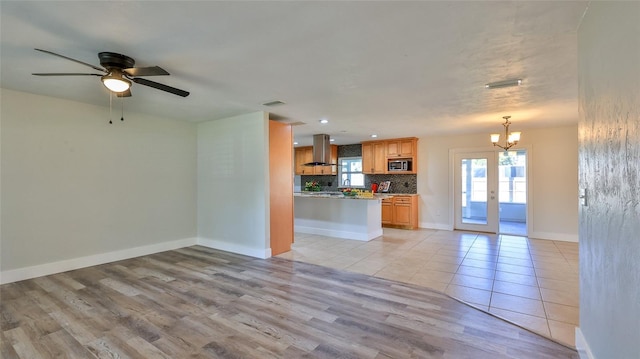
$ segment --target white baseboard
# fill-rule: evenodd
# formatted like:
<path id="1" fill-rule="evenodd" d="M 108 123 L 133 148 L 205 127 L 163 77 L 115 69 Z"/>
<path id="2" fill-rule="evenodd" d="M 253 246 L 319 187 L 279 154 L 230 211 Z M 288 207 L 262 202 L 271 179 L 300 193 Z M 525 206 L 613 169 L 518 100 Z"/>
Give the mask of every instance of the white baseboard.
<path id="1" fill-rule="evenodd" d="M 262 250 L 254 248 L 218 240 L 214 239 L 206 238 L 198 238 L 197 244 L 210 248 L 249 256 L 257 258 L 265 259 L 271 257 L 271 248 L 267 248 Z"/>
<path id="2" fill-rule="evenodd" d="M 448 224 L 440 223 L 421 222 L 419 225 L 420 228 L 430 229 L 441 230 L 451 231 L 453 230 L 453 226 Z"/>
<path id="3" fill-rule="evenodd" d="M 131 248 L 71 259 L 27 267 L 0 272 L 0 284 L 4 284 L 39 277 L 92 266 L 141 256 L 196 245 L 199 240 L 195 237 Z"/>
<path id="4" fill-rule="evenodd" d="M 595 359 L 595 358 L 589 347 L 587 342 L 582 333 L 580 327 L 576 327 L 575 334 L 575 338 L 576 348 L 578 352 L 580 359 Z"/>
<path id="5" fill-rule="evenodd" d="M 536 239 L 557 240 L 557 241 L 578 242 L 579 238 L 577 234 L 554 233 L 552 232 L 533 232 L 528 235 L 528 238 Z M 420 228 L 440 230 L 453 231 L 455 227 L 451 224 L 426 222 L 421 222 L 419 225 Z"/>
<path id="6" fill-rule="evenodd" d="M 321 228 L 296 225 L 295 228 L 295 232 L 318 235 L 326 236 L 330 237 L 348 239 L 362 241 L 369 241 L 373 239 L 383 235 L 383 230 L 381 228 L 371 231 L 367 233 L 353 232 L 328 228 Z"/>
<path id="7" fill-rule="evenodd" d="M 558 233 L 544 232 L 533 232 L 528 235 L 528 238 L 533 239 L 542 239 L 562 241 L 573 242 L 578 242 L 578 235 Z"/>

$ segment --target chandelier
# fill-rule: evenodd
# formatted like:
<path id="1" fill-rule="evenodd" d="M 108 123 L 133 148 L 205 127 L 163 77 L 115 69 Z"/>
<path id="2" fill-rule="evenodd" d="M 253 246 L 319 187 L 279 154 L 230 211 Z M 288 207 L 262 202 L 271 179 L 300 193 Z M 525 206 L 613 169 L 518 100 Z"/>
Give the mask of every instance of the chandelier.
<path id="1" fill-rule="evenodd" d="M 495 133 L 490 135 L 492 144 L 505 150 L 506 151 L 518 143 L 520 139 L 521 132 L 515 132 L 509 133 L 509 125 L 512 123 L 508 120 L 512 117 L 510 116 L 502 116 L 506 123 L 502 123 L 505 129 L 505 145 L 503 146 L 497 143 L 500 139 L 500 134 Z"/>

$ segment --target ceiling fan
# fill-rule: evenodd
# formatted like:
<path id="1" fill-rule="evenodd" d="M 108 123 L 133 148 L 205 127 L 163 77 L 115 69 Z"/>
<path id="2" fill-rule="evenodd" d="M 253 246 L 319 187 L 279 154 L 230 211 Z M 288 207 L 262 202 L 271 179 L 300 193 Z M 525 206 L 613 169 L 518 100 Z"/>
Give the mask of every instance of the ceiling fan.
<path id="1" fill-rule="evenodd" d="M 99 76 L 105 86 L 119 97 L 131 97 L 131 92 L 130 87 L 133 82 L 184 97 L 187 97 L 190 93 L 186 91 L 138 77 L 139 76 L 154 76 L 169 75 L 169 73 L 160 67 L 156 66 L 148 67 L 134 67 L 135 60 L 125 55 L 111 52 L 102 52 L 98 53 L 101 67 L 96 66 L 65 56 L 50 51 L 39 49 L 34 50 L 60 57 L 92 68 L 101 72 L 100 74 L 94 73 L 34 73 L 31 75 L 42 76 Z"/>

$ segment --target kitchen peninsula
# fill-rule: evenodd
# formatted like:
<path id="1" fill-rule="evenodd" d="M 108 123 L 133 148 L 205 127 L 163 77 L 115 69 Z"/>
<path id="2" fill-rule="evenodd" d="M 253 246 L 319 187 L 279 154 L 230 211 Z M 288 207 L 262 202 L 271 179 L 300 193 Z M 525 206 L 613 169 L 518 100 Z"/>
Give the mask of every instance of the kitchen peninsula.
<path id="1" fill-rule="evenodd" d="M 294 173 L 298 178 L 298 191 L 305 188 L 303 192 L 294 193 L 294 228 L 295 232 L 314 234 L 355 240 L 368 241 L 382 235 L 382 226 L 410 229 L 418 228 L 417 167 L 417 138 L 411 137 L 380 140 L 338 146 L 330 144 L 329 135 L 313 135 L 313 146 L 295 147 Z M 387 185 L 377 189 L 383 193 L 368 193 L 370 198 L 357 198 L 345 197 L 340 191 L 351 185 L 364 189 L 368 189 L 383 183 Z M 358 183 L 354 184 L 350 174 L 340 173 L 351 166 L 358 172 Z M 343 164 L 340 159 L 347 159 L 347 163 Z M 328 192 L 311 192 L 315 190 L 322 190 Z M 325 154 L 316 158 L 316 154 Z"/>
<path id="2" fill-rule="evenodd" d="M 369 241 L 383 234 L 381 212 L 382 199 L 391 198 L 391 195 L 375 194 L 372 198 L 360 197 L 345 197 L 341 192 L 324 192 L 312 193 L 305 192 L 301 193 L 294 193 L 295 216 L 294 221 L 295 232 L 321 235 L 354 240 Z"/>

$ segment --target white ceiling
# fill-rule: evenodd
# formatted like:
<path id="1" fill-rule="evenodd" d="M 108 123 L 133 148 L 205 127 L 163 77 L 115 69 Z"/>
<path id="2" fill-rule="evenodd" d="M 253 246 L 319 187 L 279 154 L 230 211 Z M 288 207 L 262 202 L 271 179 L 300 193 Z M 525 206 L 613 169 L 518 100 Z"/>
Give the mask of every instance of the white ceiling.
<path id="1" fill-rule="evenodd" d="M 147 78 L 192 92 L 187 99 L 136 84 L 132 85 L 133 96 L 125 101 L 125 109 L 189 121 L 213 120 L 264 109 L 281 121 L 307 123 L 293 127 L 299 144 L 310 145 L 313 133 L 328 133 L 340 144 L 357 143 L 376 133 L 382 138 L 500 131 L 503 115 L 512 115 L 512 130 L 577 122 L 577 27 L 587 7 L 587 1 L 431 2 L 160 2 L 142 1 L 60 2 L 4 1 L 0 2 L 1 58 L 1 87 L 106 106 L 110 103 L 108 93 L 97 77 L 35 77 L 31 72 L 92 72 L 91 68 L 32 50 L 41 48 L 99 66 L 97 52 L 110 51 L 134 57 L 137 66 L 162 66 L 172 76 Z M 523 86 L 486 91 L 484 83 L 522 77 Z M 287 104 L 269 108 L 261 105 L 272 100 L 283 100 Z M 317 122 L 324 117 L 330 121 L 326 126 Z"/>

